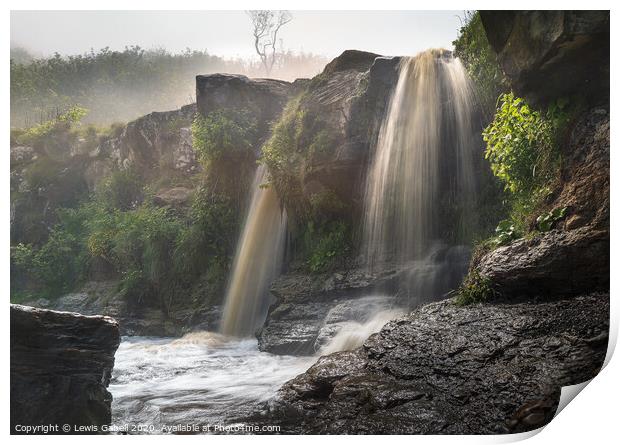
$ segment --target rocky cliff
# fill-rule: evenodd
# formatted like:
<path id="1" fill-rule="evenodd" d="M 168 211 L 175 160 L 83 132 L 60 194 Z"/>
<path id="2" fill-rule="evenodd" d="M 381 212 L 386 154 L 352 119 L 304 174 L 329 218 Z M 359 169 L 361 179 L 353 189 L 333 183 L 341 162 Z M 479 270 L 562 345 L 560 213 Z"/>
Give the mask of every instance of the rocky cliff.
<path id="1" fill-rule="evenodd" d="M 609 11 L 479 11 L 490 44 L 497 53 L 500 62 L 516 93 L 536 105 L 544 104 L 559 97 L 577 94 L 588 99 L 589 103 L 608 100 L 609 94 L 610 20 Z"/>
<path id="2" fill-rule="evenodd" d="M 56 433 L 76 433 L 77 427 L 98 428 L 81 432 L 100 432 L 103 425 L 110 425 L 112 395 L 107 390 L 114 362 L 114 354 L 120 342 L 119 326 L 112 318 L 101 316 L 85 316 L 74 313 L 52 311 L 11 304 L 10 317 L 10 349 L 11 427 L 13 433 L 26 433 L 25 426 L 56 425 Z M 63 425 L 70 425 L 69 431 L 63 430 Z"/>

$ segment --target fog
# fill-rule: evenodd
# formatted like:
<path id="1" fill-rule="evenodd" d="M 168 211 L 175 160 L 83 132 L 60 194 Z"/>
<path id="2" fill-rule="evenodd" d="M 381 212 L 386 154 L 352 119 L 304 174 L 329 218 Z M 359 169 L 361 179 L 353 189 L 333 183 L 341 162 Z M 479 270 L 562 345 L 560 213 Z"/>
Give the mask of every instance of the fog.
<path id="1" fill-rule="evenodd" d="M 250 23 L 245 11 L 11 11 L 11 41 L 33 52 L 48 55 L 58 52 L 62 54 L 76 54 L 105 47 L 118 50 L 128 45 L 137 45 L 147 48 L 165 48 L 172 52 L 181 51 L 188 47 L 224 57 L 254 57 Z M 281 36 L 285 49 L 320 54 L 333 57 L 346 49 L 361 49 L 387 55 L 410 55 L 432 47 L 450 47 L 457 33 L 461 11 L 292 11 L 294 20 L 282 29 Z"/>
<path id="2" fill-rule="evenodd" d="M 11 117 L 13 126 L 29 126 L 73 105 L 80 105 L 90 110 L 84 122 L 99 124 L 125 122 L 150 112 L 170 110 L 192 102 L 194 98 L 194 79 L 196 75 L 220 72 L 245 74 L 251 77 L 265 77 L 266 73 L 255 52 L 250 19 L 245 11 L 11 11 Z M 384 55 L 412 55 L 431 47 L 450 48 L 460 26 L 459 11 L 292 11 L 292 21 L 284 26 L 278 35 L 278 47 L 281 54 L 268 76 L 289 81 L 318 74 L 331 59 L 347 49 L 360 49 Z M 63 61 L 47 59 L 59 53 Z"/>

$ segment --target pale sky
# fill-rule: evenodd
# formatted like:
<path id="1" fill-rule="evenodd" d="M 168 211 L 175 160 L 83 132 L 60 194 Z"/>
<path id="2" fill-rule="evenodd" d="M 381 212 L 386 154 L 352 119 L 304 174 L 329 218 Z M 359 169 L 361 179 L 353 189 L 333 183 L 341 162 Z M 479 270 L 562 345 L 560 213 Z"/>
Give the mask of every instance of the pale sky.
<path id="1" fill-rule="evenodd" d="M 179 52 L 187 47 L 226 57 L 245 57 L 254 55 L 249 17 L 242 11 L 11 11 L 11 44 L 26 48 L 37 55 L 46 56 L 58 52 L 64 55 L 84 53 L 92 48 L 96 50 L 107 46 L 116 51 L 130 45 L 138 45 L 146 49 L 163 47 L 172 52 Z M 385 55 L 413 55 L 423 50 L 434 47 L 450 48 L 460 26 L 459 16 L 463 16 L 463 11 L 293 11 L 293 21 L 285 26 L 281 33 L 285 49 L 310 52 L 334 57 L 346 49 L 361 49 Z"/>

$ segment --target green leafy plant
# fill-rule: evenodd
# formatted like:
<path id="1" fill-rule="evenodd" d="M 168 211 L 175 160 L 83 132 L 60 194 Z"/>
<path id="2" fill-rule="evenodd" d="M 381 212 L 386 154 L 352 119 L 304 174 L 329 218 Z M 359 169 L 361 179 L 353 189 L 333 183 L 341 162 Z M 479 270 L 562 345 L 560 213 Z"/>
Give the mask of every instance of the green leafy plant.
<path id="1" fill-rule="evenodd" d="M 538 188 L 548 183 L 553 174 L 557 159 L 554 143 L 554 127 L 551 121 L 543 116 L 540 112 L 533 110 L 520 98 L 515 97 L 513 93 L 500 95 L 499 104 L 494 120 L 483 132 L 483 138 L 487 145 L 484 157 L 490 161 L 492 171 L 505 185 L 505 189 L 518 196 L 529 196 Z"/>
<path id="2" fill-rule="evenodd" d="M 514 223 L 510 220 L 502 220 L 498 225 L 495 230 L 495 236 L 490 240 L 494 246 L 500 246 L 505 245 L 518 238 L 519 236 L 518 232 L 515 227 Z"/>
<path id="3" fill-rule="evenodd" d="M 98 193 L 100 201 L 106 206 L 111 209 L 118 209 L 124 211 L 136 208 L 140 205 L 144 198 L 144 185 L 139 175 L 130 168 L 125 170 L 119 170 L 114 172 L 101 182 Z"/>
<path id="4" fill-rule="evenodd" d="M 536 225 L 538 230 L 542 232 L 547 232 L 551 230 L 555 224 L 557 222 L 565 217 L 567 211 L 567 207 L 559 207 L 554 209 L 539 216 L 536 220 Z"/>
<path id="5" fill-rule="evenodd" d="M 319 273 L 329 271 L 342 262 L 349 250 L 348 233 L 347 226 L 341 222 L 336 222 L 320 230 L 316 231 L 313 224 L 309 223 L 306 233 L 306 242 L 309 247 L 309 257 L 307 263 L 310 270 L 314 273 Z"/>
<path id="6" fill-rule="evenodd" d="M 489 160 L 492 172 L 503 185 L 510 219 L 518 232 L 525 232 L 530 229 L 528 221 L 549 195 L 553 187 L 553 182 L 558 177 L 561 161 L 558 147 L 560 138 L 564 131 L 570 115 L 566 110 L 564 101 L 557 101 L 549 106 L 545 113 L 531 109 L 523 99 L 516 97 L 512 92 L 500 96 L 496 113 L 494 119 L 483 132 L 483 138 L 486 143 L 485 157 Z"/>
<path id="7" fill-rule="evenodd" d="M 84 108 L 75 105 L 70 107 L 64 112 L 59 114 L 51 119 L 31 127 L 21 133 L 17 139 L 18 142 L 27 145 L 37 146 L 42 144 L 54 132 L 68 131 L 73 124 L 77 124 L 89 112 Z"/>
<path id="8" fill-rule="evenodd" d="M 232 154 L 236 153 L 251 154 L 253 140 L 256 136 L 256 122 L 249 112 L 231 111 L 214 111 L 205 116 L 197 114 L 192 124 L 193 147 L 197 152 L 201 161 L 206 165 L 221 158 L 226 153 Z"/>

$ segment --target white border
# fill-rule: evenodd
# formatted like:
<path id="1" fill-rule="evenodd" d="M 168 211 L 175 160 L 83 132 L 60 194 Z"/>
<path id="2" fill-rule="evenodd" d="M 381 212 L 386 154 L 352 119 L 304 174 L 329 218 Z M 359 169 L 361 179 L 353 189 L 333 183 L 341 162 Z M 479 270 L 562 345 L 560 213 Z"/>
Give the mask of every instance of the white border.
<path id="1" fill-rule="evenodd" d="M 299 1 L 255 1 L 229 0 L 225 2 L 212 2 L 193 0 L 170 2 L 158 0 L 129 2 L 120 0 L 96 1 L 57 0 L 52 3 L 44 0 L 15 1 L 10 0 L 5 3 L 0 30 L 3 36 L 3 59 L 8 65 L 10 38 L 10 10 L 83 9 L 108 9 L 129 10 L 146 9 L 169 10 L 188 10 L 275 9 L 338 10 L 349 9 L 370 10 L 511 9 L 609 9 L 615 4 L 610 1 L 568 1 L 558 2 L 525 0 L 517 2 L 479 1 L 435 1 L 430 4 L 400 0 L 367 1 L 350 2 L 329 0 Z M 528 440 L 533 444 L 563 443 L 567 444 L 610 443 L 618 438 L 617 398 L 620 394 L 620 364 L 608 352 L 607 365 L 595 379 L 546 427 Z M 87 441 L 129 440 L 144 443 L 180 441 L 197 443 L 207 441 L 232 443 L 265 441 L 280 442 L 292 440 L 308 443 L 318 440 L 312 436 L 299 436 L 293 439 L 288 436 L 139 436 L 128 438 L 122 436 L 90 437 L 33 436 L 25 437 L 12 436 L 10 440 L 16 443 L 35 441 L 73 443 Z M 504 436 L 393 436 L 382 440 L 412 443 L 460 443 L 470 444 L 511 442 L 533 436 L 527 433 L 522 435 Z M 9 293 L 9 149 L 4 150 L 4 191 L 1 200 L 3 213 L 2 232 L 4 251 L 0 266 L 7 300 Z M 8 304 L 4 304 L 1 357 L 3 364 L 1 420 L 4 434 L 9 433 L 9 317 Z M 0 123 L 5 144 L 9 138 L 9 70 L 6 66 L 1 72 L 2 79 L 3 101 Z M 616 206 L 613 205 L 617 194 L 616 181 L 611 180 L 612 207 L 611 270 L 616 272 L 618 263 Z M 610 333 L 610 352 L 614 350 L 617 340 L 619 313 L 617 301 L 611 297 L 612 323 Z M 374 436 L 321 436 L 320 441 L 371 443 L 377 440 Z M 618 32 L 611 25 L 611 79 L 618 72 L 616 55 Z M 611 110 L 617 110 L 618 100 L 617 89 L 612 81 L 611 90 Z M 618 276 L 611 275 L 611 292 L 614 296 L 618 288 Z M 619 156 L 613 149 L 611 153 L 612 178 L 616 177 L 613 171 Z M 612 111 L 612 142 L 618 124 Z M 615 23 L 616 12 L 612 10 L 612 23 Z"/>

